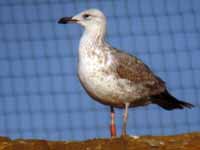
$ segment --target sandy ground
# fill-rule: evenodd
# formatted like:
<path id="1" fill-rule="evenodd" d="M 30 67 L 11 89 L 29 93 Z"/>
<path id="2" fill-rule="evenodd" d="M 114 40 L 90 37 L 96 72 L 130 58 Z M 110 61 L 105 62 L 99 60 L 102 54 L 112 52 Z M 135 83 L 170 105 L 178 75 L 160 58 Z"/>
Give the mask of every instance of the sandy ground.
<path id="1" fill-rule="evenodd" d="M 124 137 L 120 137 L 109 139 L 94 139 L 83 141 L 56 141 L 36 140 L 32 140 L 20 139 L 12 140 L 6 137 L 0 137 L 0 150 L 200 150 L 200 132 L 195 132 L 191 133 L 179 135 L 169 136 L 148 136 L 134 137 L 128 136 Z"/>

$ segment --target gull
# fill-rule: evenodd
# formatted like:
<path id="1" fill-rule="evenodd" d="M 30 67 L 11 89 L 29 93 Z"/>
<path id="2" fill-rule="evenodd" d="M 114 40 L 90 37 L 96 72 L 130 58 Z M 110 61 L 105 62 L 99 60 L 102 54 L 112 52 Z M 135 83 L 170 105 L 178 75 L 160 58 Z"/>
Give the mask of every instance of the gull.
<path id="1" fill-rule="evenodd" d="M 133 107 L 144 106 L 150 104 L 156 104 L 163 108 L 167 110 L 190 108 L 194 106 L 191 104 L 177 99 L 169 93 L 164 81 L 153 73 L 150 68 L 134 55 L 128 54 L 118 49 L 113 47 L 107 42 L 105 38 L 106 32 L 106 18 L 104 14 L 100 10 L 92 8 L 84 11 L 72 17 L 63 17 L 57 22 L 61 24 L 74 23 L 79 24 L 84 27 L 84 31 L 79 43 L 78 76 L 80 81 L 82 85 L 88 94 L 95 100 L 103 104 L 110 106 L 111 116 L 110 132 L 112 137 L 116 136 L 115 117 L 114 108 L 124 108 L 122 132 L 122 136 L 126 136 L 126 130 L 128 115 L 128 108 Z"/>

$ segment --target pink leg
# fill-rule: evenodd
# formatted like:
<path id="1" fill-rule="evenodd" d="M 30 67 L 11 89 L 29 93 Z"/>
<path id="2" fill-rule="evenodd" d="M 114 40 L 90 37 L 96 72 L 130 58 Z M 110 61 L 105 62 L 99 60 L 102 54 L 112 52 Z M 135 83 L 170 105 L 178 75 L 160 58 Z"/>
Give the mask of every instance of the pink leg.
<path id="1" fill-rule="evenodd" d="M 114 109 L 111 105 L 110 110 L 111 120 L 110 127 L 110 131 L 111 137 L 115 137 L 117 135 L 116 132 L 115 118 L 115 114 Z"/>
<path id="2" fill-rule="evenodd" d="M 128 108 L 130 104 L 128 103 L 125 104 L 125 109 L 123 119 L 123 125 L 122 132 L 122 136 L 126 136 L 126 130 L 128 115 Z"/>

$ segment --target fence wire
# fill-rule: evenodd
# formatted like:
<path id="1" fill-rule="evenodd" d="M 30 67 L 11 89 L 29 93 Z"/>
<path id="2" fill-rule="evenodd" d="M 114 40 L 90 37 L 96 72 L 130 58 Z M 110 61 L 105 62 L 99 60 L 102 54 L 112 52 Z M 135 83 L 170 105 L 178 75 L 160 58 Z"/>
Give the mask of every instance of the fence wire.
<path id="1" fill-rule="evenodd" d="M 175 110 L 170 112 L 163 110 L 157 106 L 152 105 L 145 107 L 130 109 L 128 125 L 128 133 L 138 135 L 162 135 L 175 134 L 196 131 L 200 130 L 199 104 L 200 102 L 200 67 L 199 63 L 200 53 L 200 0 L 150 0 L 104 0 L 106 1 L 95 0 L 0 0 L 0 7 L 0 106 L 0 135 L 15 138 L 43 138 L 53 140 L 80 140 L 97 137 L 109 137 L 109 107 L 100 104 L 92 100 L 86 93 L 81 86 L 77 78 L 77 54 L 79 40 L 82 32 L 79 26 L 73 25 L 63 26 L 56 23 L 58 19 L 64 16 L 70 16 L 89 8 L 97 8 L 101 10 L 106 14 L 108 21 L 108 28 L 107 39 L 114 46 L 120 48 L 129 53 L 136 55 L 152 68 L 162 79 L 166 81 L 168 87 L 173 94 L 180 99 L 193 103 L 196 107 L 190 110 Z M 118 134 L 120 133 L 122 124 L 122 110 L 117 110 L 116 119 Z"/>

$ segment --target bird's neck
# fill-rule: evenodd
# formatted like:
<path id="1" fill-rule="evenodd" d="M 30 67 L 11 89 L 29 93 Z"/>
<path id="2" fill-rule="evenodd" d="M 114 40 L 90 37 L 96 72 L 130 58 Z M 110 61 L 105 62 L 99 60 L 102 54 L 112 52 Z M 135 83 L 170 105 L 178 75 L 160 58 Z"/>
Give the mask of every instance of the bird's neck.
<path id="1" fill-rule="evenodd" d="M 87 52 L 88 51 L 92 52 L 93 51 L 99 50 L 99 46 L 100 47 L 105 44 L 105 32 L 100 30 L 93 31 L 93 32 L 90 30 L 85 30 L 81 38 L 79 48 L 79 53 Z"/>
<path id="2" fill-rule="evenodd" d="M 99 32 L 92 32 L 94 33 L 89 32 L 86 30 L 83 34 L 80 41 L 79 50 L 79 56 L 78 60 L 79 68 L 80 70 L 80 66 L 84 66 L 84 69 L 87 66 L 96 66 L 93 64 L 100 64 L 104 60 L 106 56 L 106 52 L 105 48 L 107 44 L 106 43 L 104 39 L 105 33 L 103 34 Z"/>
<path id="3" fill-rule="evenodd" d="M 94 28 L 94 29 L 92 28 L 90 29 L 86 29 L 83 34 L 81 40 L 82 42 L 82 39 L 85 43 L 86 42 L 90 41 L 97 44 L 102 44 L 103 41 L 104 43 L 105 34 L 105 30 L 102 28 L 98 29 Z"/>

